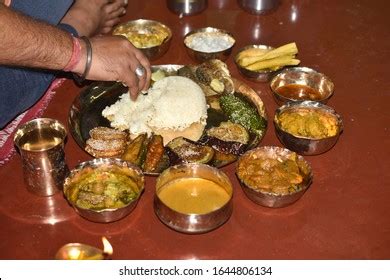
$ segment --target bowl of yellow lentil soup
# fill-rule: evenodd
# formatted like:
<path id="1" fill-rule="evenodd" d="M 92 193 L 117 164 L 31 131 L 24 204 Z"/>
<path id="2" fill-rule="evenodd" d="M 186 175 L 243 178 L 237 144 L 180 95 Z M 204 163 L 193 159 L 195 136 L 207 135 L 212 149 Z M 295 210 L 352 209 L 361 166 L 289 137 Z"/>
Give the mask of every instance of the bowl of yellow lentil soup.
<path id="1" fill-rule="evenodd" d="M 332 148 L 336 143 L 343 129 L 343 124 L 341 118 L 334 109 L 319 102 L 313 101 L 304 101 L 302 102 L 290 102 L 277 109 L 274 118 L 274 122 L 276 133 L 280 141 L 285 147 L 302 155 L 315 155 L 323 153 Z"/>
<path id="2" fill-rule="evenodd" d="M 154 201 L 154 205 L 155 213 L 165 225 L 177 231 L 185 233 L 203 233 L 215 229 L 225 223 L 231 215 L 232 211 L 232 205 L 233 187 L 228 177 L 221 170 L 205 164 L 187 163 L 172 166 L 161 173 L 156 182 L 156 191 Z"/>
<path id="3" fill-rule="evenodd" d="M 262 206 L 273 208 L 283 207 L 292 204 L 302 197 L 302 196 L 311 184 L 313 176 L 311 168 L 308 162 L 301 156 L 287 149 L 274 146 L 263 146 L 249 151 L 240 157 L 237 164 L 236 174 L 244 192 L 250 200 Z"/>

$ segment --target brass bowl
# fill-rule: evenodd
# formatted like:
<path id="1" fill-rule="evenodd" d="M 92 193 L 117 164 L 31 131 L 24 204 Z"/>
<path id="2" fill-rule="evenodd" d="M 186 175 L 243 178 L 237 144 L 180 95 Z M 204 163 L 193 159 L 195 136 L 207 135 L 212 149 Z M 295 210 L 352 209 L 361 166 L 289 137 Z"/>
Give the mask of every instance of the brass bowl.
<path id="1" fill-rule="evenodd" d="M 140 168 L 128 162 L 114 158 L 98 158 L 84 162 L 75 167 L 65 181 L 63 190 L 65 198 L 78 214 L 84 218 L 93 222 L 106 223 L 113 222 L 122 219 L 133 211 L 144 189 L 144 176 Z M 121 208 L 109 208 L 98 210 L 82 208 L 69 198 L 68 190 L 72 179 L 85 169 L 88 168 L 110 167 L 115 166 L 126 169 L 132 173 L 129 176 L 136 184 L 138 188 L 138 192 L 137 197 Z"/>
<path id="2" fill-rule="evenodd" d="M 156 187 L 156 193 L 154 199 L 154 206 L 155 212 L 158 217 L 164 224 L 173 229 L 180 232 L 194 234 L 207 232 L 217 228 L 226 222 L 231 215 L 233 207 L 232 201 L 233 191 L 232 185 L 229 179 L 220 169 L 203 164 L 199 164 L 189 163 L 187 164 L 175 165 L 161 173 L 157 180 Z M 167 184 L 176 180 L 182 180 L 191 179 L 193 178 L 201 178 L 213 182 L 224 190 L 228 196 L 227 202 L 218 208 L 206 213 L 199 214 L 179 212 L 163 202 L 159 196 L 160 191 L 167 186 Z"/>
<path id="3" fill-rule="evenodd" d="M 232 51 L 235 41 L 234 37 L 227 31 L 221 29 L 210 27 L 198 29 L 192 31 L 185 35 L 184 40 L 184 44 L 187 50 L 188 55 L 194 60 L 201 63 L 211 59 L 218 59 L 222 61 L 226 61 Z M 225 39 L 226 47 L 218 50 L 212 49 L 208 40 L 213 37 L 216 38 L 222 38 L 223 41 Z M 199 37 L 207 40 L 203 42 L 205 42 L 203 46 L 198 45 L 200 41 Z M 201 48 L 205 48 L 205 46 L 210 49 L 199 49 Z M 193 45 L 196 44 L 196 46 Z"/>
<path id="4" fill-rule="evenodd" d="M 120 35 L 124 36 L 134 45 L 139 49 L 151 60 L 157 59 L 167 52 L 169 47 L 172 36 L 172 32 L 170 28 L 163 24 L 157 21 L 151 20 L 141 19 L 136 20 L 132 21 L 118 25 L 113 31 L 113 35 Z M 148 44 L 148 40 L 146 36 L 151 36 L 158 41 L 151 43 Z M 140 39 L 143 35 L 146 39 Z"/>
<path id="5" fill-rule="evenodd" d="M 311 168 L 308 162 L 306 162 L 302 156 L 297 155 L 297 161 L 309 171 L 303 176 L 303 180 L 296 188 L 298 189 L 285 194 L 276 193 L 269 190 L 261 185 L 252 185 L 247 182 L 239 175 L 238 170 L 245 161 L 251 160 L 251 157 L 255 158 L 262 156 L 269 158 L 273 158 L 277 159 L 284 158 L 290 155 L 292 152 L 284 148 L 272 146 L 264 146 L 249 151 L 240 157 L 237 164 L 236 173 L 242 188 L 247 197 L 255 203 L 265 207 L 276 208 L 284 207 L 294 203 L 301 198 L 310 185 L 312 181 L 313 176 Z M 256 174 L 256 176 L 261 176 L 263 175 Z"/>
<path id="6" fill-rule="evenodd" d="M 311 101 L 304 101 L 300 102 L 290 102 L 283 106 L 277 109 L 274 118 L 274 124 L 277 136 L 283 145 L 289 149 L 298 153 L 302 155 L 315 155 L 323 153 L 327 151 L 333 147 L 336 143 L 340 135 L 343 130 L 343 124 L 342 120 L 340 116 L 334 109 L 319 102 Z M 306 108 L 314 110 L 319 110 L 328 114 L 332 115 L 336 120 L 337 125 L 338 129 L 336 135 L 330 137 L 318 139 L 294 135 L 282 129 L 279 123 L 278 119 L 281 114 L 289 110 L 296 110 L 302 108 Z"/>
<path id="7" fill-rule="evenodd" d="M 302 101 L 306 100 L 317 101 L 326 104 L 329 99 L 332 95 L 334 90 L 334 85 L 332 81 L 326 76 L 324 74 L 320 73 L 313 69 L 306 67 L 291 67 L 285 69 L 273 78 L 270 84 L 270 87 L 273 93 L 275 100 L 278 105 L 282 105 L 288 102 L 293 101 Z M 318 98 L 315 99 L 307 97 L 300 97 L 299 94 L 295 97 L 287 97 L 279 93 L 279 89 L 286 86 L 295 86 L 308 88 L 312 90 L 318 94 Z"/>
<path id="8" fill-rule="evenodd" d="M 258 49 L 269 50 L 275 49 L 273 47 L 265 45 L 249 45 L 240 49 L 236 55 L 234 60 L 235 64 L 241 75 L 250 80 L 257 82 L 269 82 L 279 71 L 280 73 L 280 69 L 276 70 L 267 70 L 253 71 L 246 68 L 240 65 L 239 61 L 238 63 L 238 58 L 241 52 L 250 49 L 254 48 Z"/>

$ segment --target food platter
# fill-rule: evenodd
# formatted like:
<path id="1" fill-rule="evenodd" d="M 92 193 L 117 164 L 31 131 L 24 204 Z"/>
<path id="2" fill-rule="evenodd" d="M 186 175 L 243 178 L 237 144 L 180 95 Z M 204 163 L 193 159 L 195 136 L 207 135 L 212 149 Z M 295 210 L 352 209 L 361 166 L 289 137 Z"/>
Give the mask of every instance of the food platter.
<path id="1" fill-rule="evenodd" d="M 102 114 L 103 109 L 115 103 L 123 93 L 128 92 L 128 89 L 120 83 L 116 82 L 94 82 L 84 89 L 81 92 L 75 99 L 71 106 L 68 119 L 69 127 L 71 134 L 79 146 L 86 152 L 87 141 L 90 137 L 90 132 L 93 128 L 101 126 L 104 127 L 110 127 L 110 122 Z M 256 92 L 246 84 L 236 79 L 232 78 L 234 85 L 234 94 L 238 96 L 253 108 L 253 110 L 264 123 L 262 130 L 258 133 L 249 133 L 249 138 L 243 149 L 238 153 L 231 154 L 230 151 L 225 154 L 230 158 L 226 160 L 212 160 L 207 164 L 217 167 L 223 166 L 235 161 L 240 154 L 257 146 L 265 134 L 267 123 L 267 118 L 264 104 Z M 206 130 L 220 125 L 222 121 L 220 117 L 227 119 L 227 116 L 216 114 L 212 107 L 211 103 L 218 97 L 206 97 L 208 105 L 207 113 Z M 169 65 L 162 65 L 152 66 L 152 72 L 162 71 L 167 75 L 176 75 L 178 70 L 185 66 L 182 65 L 167 64 Z M 214 146 L 206 141 L 200 144 L 204 146 Z M 159 174 L 162 170 L 155 172 L 144 172 L 147 174 Z M 176 164 L 171 161 L 169 165 Z"/>

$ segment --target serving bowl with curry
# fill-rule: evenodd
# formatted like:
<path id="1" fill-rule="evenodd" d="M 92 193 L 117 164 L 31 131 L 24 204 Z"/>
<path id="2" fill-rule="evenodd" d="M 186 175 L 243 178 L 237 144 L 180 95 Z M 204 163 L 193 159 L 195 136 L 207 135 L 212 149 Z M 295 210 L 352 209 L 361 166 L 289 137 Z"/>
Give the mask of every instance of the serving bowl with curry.
<path id="1" fill-rule="evenodd" d="M 314 155 L 324 153 L 333 147 L 337 141 L 343 129 L 342 119 L 334 109 L 319 102 L 311 101 L 305 101 L 301 102 L 291 102 L 277 109 L 274 118 L 274 123 L 277 136 L 283 145 L 289 149 L 303 155 Z"/>
<path id="2" fill-rule="evenodd" d="M 278 105 L 282 105 L 294 101 L 317 101 L 326 104 L 327 102 L 333 94 L 334 89 L 334 85 L 330 78 L 323 74 L 313 69 L 306 67 L 291 67 L 283 70 L 272 79 L 270 83 L 270 87 L 273 93 L 274 98 Z"/>
<path id="3" fill-rule="evenodd" d="M 134 46 L 142 51 L 150 60 L 154 60 L 160 57 L 165 54 L 169 47 L 172 36 L 172 32 L 169 27 L 157 21 L 144 19 L 138 19 L 121 24 L 116 27 L 113 31 L 113 35 L 120 35 L 126 37 Z"/>
<path id="4" fill-rule="evenodd" d="M 98 158 L 93 160 L 81 163 L 72 171 L 65 181 L 63 191 L 66 199 L 73 207 L 79 215 L 90 221 L 104 223 L 113 222 L 123 218 L 129 214 L 135 207 L 144 189 L 144 177 L 141 170 L 136 166 L 123 160 L 112 158 Z"/>
<path id="5" fill-rule="evenodd" d="M 249 199 L 260 205 L 273 208 L 283 207 L 291 204 L 297 201 L 304 193 L 312 182 L 312 171 L 309 163 L 305 161 L 303 157 L 287 149 L 273 146 L 264 146 L 249 151 L 240 157 L 237 165 L 236 174 L 241 184 L 243 190 Z"/>

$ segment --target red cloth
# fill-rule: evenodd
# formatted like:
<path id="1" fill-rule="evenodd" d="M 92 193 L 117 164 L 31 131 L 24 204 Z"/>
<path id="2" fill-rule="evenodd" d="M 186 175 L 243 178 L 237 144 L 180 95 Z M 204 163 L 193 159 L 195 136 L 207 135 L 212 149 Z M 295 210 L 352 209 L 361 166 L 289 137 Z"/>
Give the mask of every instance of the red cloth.
<path id="1" fill-rule="evenodd" d="M 4 165 L 12 156 L 15 151 L 13 140 L 14 135 L 18 127 L 23 124 L 35 118 L 38 118 L 43 115 L 44 111 L 55 94 L 55 90 L 63 83 L 65 79 L 57 79 L 52 82 L 49 88 L 41 99 L 32 107 L 17 117 L 2 130 L 0 130 L 0 166 Z"/>

